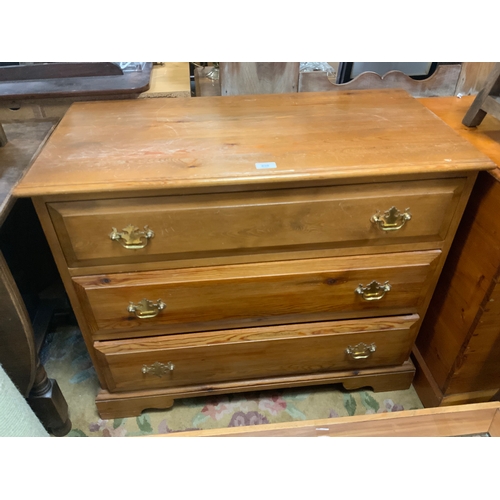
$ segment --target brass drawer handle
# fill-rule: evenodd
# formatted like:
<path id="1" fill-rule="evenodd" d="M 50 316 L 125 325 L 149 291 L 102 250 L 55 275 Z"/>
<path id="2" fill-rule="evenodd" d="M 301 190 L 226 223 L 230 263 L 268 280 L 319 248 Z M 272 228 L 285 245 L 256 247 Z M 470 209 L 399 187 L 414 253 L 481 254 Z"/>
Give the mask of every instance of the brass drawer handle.
<path id="1" fill-rule="evenodd" d="M 355 289 L 355 293 L 361 295 L 364 300 L 370 301 L 375 300 L 379 300 L 383 298 L 387 292 L 391 290 L 391 286 L 387 280 L 384 284 L 381 284 L 376 281 L 372 281 L 369 285 L 365 286 L 361 284 Z"/>
<path id="2" fill-rule="evenodd" d="M 175 365 L 170 361 L 165 364 L 161 363 L 157 361 L 151 365 L 143 365 L 142 370 L 141 370 L 143 374 L 151 374 L 160 377 L 174 370 Z"/>
<path id="3" fill-rule="evenodd" d="M 142 299 L 138 304 L 130 303 L 127 309 L 128 312 L 133 313 L 140 319 L 152 318 L 158 315 L 159 311 L 163 310 L 167 305 L 160 299 L 155 303 L 146 299 Z"/>
<path id="4" fill-rule="evenodd" d="M 374 223 L 377 224 L 380 229 L 384 231 L 393 231 L 401 229 L 407 221 L 411 220 L 412 217 L 409 211 L 409 208 L 406 208 L 404 213 L 400 213 L 398 209 L 393 206 L 389 210 L 385 211 L 382 216 L 379 211 L 369 219 Z"/>
<path id="5" fill-rule="evenodd" d="M 368 345 L 362 342 L 352 347 L 353 346 L 348 346 L 345 351 L 353 359 L 366 359 L 370 357 L 372 353 L 376 352 L 376 345 L 373 343 Z"/>
<path id="6" fill-rule="evenodd" d="M 140 231 L 138 227 L 137 227 L 130 224 L 121 230 L 123 232 L 118 232 L 116 228 L 113 227 L 109 236 L 111 240 L 118 241 L 124 248 L 133 250 L 145 248 L 150 238 L 154 237 L 154 232 L 146 226 L 144 226 L 144 231 Z"/>

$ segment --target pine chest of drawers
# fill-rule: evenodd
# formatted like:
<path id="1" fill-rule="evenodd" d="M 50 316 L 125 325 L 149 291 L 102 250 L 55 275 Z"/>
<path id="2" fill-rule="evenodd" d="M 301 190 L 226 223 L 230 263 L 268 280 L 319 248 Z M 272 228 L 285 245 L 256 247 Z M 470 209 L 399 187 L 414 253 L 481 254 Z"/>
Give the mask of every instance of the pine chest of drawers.
<path id="1" fill-rule="evenodd" d="M 137 415 L 146 408 L 165 408 L 178 398 L 239 391 L 341 382 L 347 390 L 370 385 L 375 391 L 409 388 L 415 371 L 409 356 L 478 171 L 493 168 L 492 162 L 459 137 L 441 121 L 403 91 L 358 91 L 341 93 L 305 93 L 184 99 L 77 103 L 72 106 L 15 192 L 19 196 L 32 197 L 103 388 L 95 400 L 102 418 Z"/>

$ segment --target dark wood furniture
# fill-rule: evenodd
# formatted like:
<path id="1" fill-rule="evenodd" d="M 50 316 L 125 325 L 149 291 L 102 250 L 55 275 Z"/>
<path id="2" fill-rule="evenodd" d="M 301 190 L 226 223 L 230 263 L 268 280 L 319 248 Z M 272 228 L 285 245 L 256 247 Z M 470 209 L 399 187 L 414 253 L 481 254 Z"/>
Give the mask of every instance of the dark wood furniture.
<path id="1" fill-rule="evenodd" d="M 498 280 L 500 275 L 500 170 L 496 169 L 487 172 L 480 172 L 474 188 L 417 340 L 414 354 L 417 370 L 414 386 L 424 406 L 433 406 L 488 401 L 500 390 L 500 301 Z M 461 99 L 453 98 L 421 99 L 422 103 L 495 162 L 500 165 L 500 121 L 488 114 L 476 129 L 467 128 L 462 122 L 464 116 L 470 108 L 475 97 L 469 96 Z"/>
<path id="2" fill-rule="evenodd" d="M 134 96 L 148 90 L 152 67 L 152 63 L 148 62 L 142 71 L 123 72 L 118 66 L 112 63 L 51 63 L 22 66 L 0 67 L 0 101 L 11 101 L 46 98 L 61 98 L 68 97 L 72 99 L 82 98 L 87 99 L 95 99 L 100 97 L 124 95 L 126 97 Z"/>
<path id="3" fill-rule="evenodd" d="M 39 351 L 42 338 L 35 338 L 32 321 L 13 275 L 12 270 L 0 250 L 0 337 L 0 362 L 7 373 L 48 431 L 57 436 L 66 435 L 72 427 L 68 415 L 68 406 L 55 380 L 48 378 L 39 358 Z M 28 263 L 40 254 L 41 250 L 37 244 L 37 240 L 23 212 L 16 223 L 13 233 L 7 230 L 17 209 L 12 193 L 12 189 L 28 168 L 53 127 L 50 122 L 23 124 L 9 124 L 5 127 L 9 141 L 0 151 L 0 230 L 1 236 L 0 249 L 7 252 L 8 236 L 21 234 L 28 242 L 23 249 L 26 253 L 20 263 L 21 267 L 30 268 Z M 34 271 L 39 275 L 44 273 L 43 267 Z M 18 253 L 18 247 L 14 246 L 12 251 Z M 34 275 L 30 278 L 35 281 L 39 278 Z M 46 268 L 47 264 L 43 261 L 42 265 Z"/>
<path id="4" fill-rule="evenodd" d="M 145 63 L 142 71 L 124 71 L 116 64 L 109 62 L 92 63 L 42 63 L 0 67 L 0 148 L 8 142 L 4 129 L 6 123 L 30 120 L 58 121 L 64 114 L 72 102 L 82 100 L 115 99 L 134 98 L 148 90 L 153 66 L 150 62 Z"/>
<path id="5" fill-rule="evenodd" d="M 17 196 L 32 197 L 103 388 L 95 400 L 102 418 L 138 415 L 143 409 L 169 407 L 175 399 L 192 396 L 305 385 L 341 383 L 348 389 L 370 386 L 379 391 L 409 388 L 414 375 L 410 352 L 478 172 L 495 165 L 404 91 L 361 91 L 342 93 L 304 93 L 220 97 L 168 101 L 141 100 L 73 104 L 16 190 Z"/>
<path id="6" fill-rule="evenodd" d="M 149 70 L 149 62 L 143 72 L 127 73 L 122 75 L 112 74 L 106 76 L 102 75 L 103 67 L 110 68 L 112 72 L 121 71 L 115 64 L 107 63 L 91 63 L 71 63 L 67 69 L 66 77 L 62 78 L 60 68 L 61 64 L 57 65 L 59 69 L 52 67 L 53 75 L 60 77 L 38 81 L 40 94 L 34 96 L 26 85 L 26 80 L 0 82 L 0 91 L 4 83 L 4 95 L 0 94 L 0 123 L 4 126 L 8 123 L 23 123 L 37 121 L 51 121 L 55 123 L 59 121 L 73 102 L 92 100 L 108 100 L 136 98 L 190 97 L 189 63 L 160 63 Z M 36 65 L 21 67 L 32 71 L 37 70 L 41 76 L 49 71 L 45 66 Z M 76 70 L 81 71 L 85 68 L 85 75 L 75 76 Z M 12 68 L 1 67 L 0 73 Z M 15 95 L 10 91 L 16 89 Z M 0 131 L 0 146 L 2 141 Z M 43 83 L 47 87 L 44 91 Z M 82 80 L 86 85 L 81 85 Z"/>

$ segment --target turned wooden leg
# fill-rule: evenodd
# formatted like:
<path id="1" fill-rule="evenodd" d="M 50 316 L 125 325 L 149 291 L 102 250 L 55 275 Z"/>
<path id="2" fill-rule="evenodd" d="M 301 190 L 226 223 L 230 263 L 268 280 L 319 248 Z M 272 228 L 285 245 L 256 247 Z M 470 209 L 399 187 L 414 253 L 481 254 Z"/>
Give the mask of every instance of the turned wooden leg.
<path id="1" fill-rule="evenodd" d="M 72 425 L 68 415 L 68 405 L 56 381 L 48 378 L 45 370 L 38 359 L 35 381 L 27 399 L 29 404 L 48 432 L 56 436 L 65 436 L 71 429 Z"/>

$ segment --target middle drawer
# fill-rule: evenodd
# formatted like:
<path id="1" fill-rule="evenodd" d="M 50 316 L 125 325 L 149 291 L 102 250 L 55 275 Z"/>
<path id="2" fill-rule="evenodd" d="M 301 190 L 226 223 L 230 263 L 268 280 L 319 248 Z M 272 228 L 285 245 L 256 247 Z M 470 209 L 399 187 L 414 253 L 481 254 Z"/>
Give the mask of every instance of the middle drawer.
<path id="1" fill-rule="evenodd" d="M 176 333 L 292 323 L 417 313 L 433 283 L 441 251 L 432 251 L 316 259 L 250 264 L 76 277 L 73 281 L 94 340 L 116 339 Z"/>

